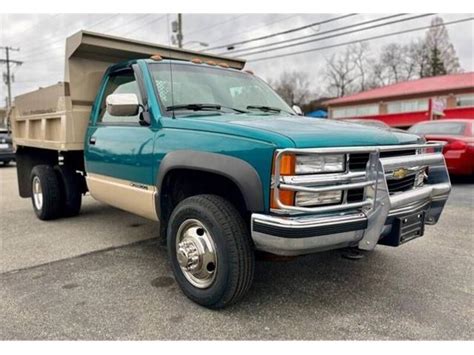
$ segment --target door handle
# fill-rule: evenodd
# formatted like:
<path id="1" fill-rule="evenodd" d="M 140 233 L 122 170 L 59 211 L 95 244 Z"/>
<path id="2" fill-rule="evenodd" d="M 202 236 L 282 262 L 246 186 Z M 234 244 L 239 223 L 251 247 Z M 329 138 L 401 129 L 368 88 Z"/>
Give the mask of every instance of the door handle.
<path id="1" fill-rule="evenodd" d="M 94 145 L 95 145 L 96 141 L 96 138 L 92 136 L 91 138 L 90 136 L 89 143 L 89 144 Z"/>

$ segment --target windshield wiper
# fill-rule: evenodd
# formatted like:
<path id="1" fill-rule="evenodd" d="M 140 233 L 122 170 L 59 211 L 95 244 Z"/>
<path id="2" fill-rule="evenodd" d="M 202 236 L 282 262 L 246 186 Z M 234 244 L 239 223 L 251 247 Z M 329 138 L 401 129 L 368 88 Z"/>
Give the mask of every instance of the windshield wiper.
<path id="1" fill-rule="evenodd" d="M 248 108 L 246 109 L 255 109 L 260 110 L 264 112 L 275 112 L 277 113 L 284 112 L 290 115 L 294 116 L 297 115 L 293 112 L 291 112 L 275 107 L 267 106 L 261 105 L 263 106 L 255 105 L 250 105 L 246 107 Z"/>
<path id="2" fill-rule="evenodd" d="M 195 103 L 191 104 L 175 105 L 166 107 L 167 111 L 183 110 L 187 110 L 200 111 L 210 110 L 215 111 L 213 110 L 219 111 L 223 109 L 228 109 L 238 113 L 247 113 L 247 111 L 242 110 L 217 104 L 206 104 Z"/>
<path id="3" fill-rule="evenodd" d="M 281 112 L 282 110 L 278 108 L 274 107 L 266 106 L 250 105 L 246 107 L 248 108 L 246 109 L 255 109 L 260 110 L 266 112 Z"/>

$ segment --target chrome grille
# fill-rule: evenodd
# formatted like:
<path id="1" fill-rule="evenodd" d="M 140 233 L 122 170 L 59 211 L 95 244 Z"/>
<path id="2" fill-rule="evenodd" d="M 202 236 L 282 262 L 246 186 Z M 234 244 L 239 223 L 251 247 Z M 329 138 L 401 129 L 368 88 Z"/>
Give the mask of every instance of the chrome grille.
<path id="1" fill-rule="evenodd" d="M 364 196 L 364 189 L 362 188 L 358 188 L 360 189 L 354 189 L 348 190 L 347 195 L 347 202 L 350 203 L 355 202 L 359 202 L 363 200 Z"/>
<path id="2" fill-rule="evenodd" d="M 406 192 L 413 189 L 418 170 L 424 166 L 428 166 L 433 162 L 442 160 L 441 150 L 443 145 L 436 143 L 428 143 L 426 144 L 419 144 L 388 146 L 324 148 L 305 149 L 289 148 L 276 151 L 275 162 L 275 169 L 272 181 L 277 209 L 272 210 L 277 213 L 323 213 L 340 211 L 361 210 L 367 211 L 373 209 L 377 189 L 383 187 L 387 194 L 398 196 L 397 192 Z M 346 154 L 349 158 L 349 168 L 343 173 L 283 176 L 279 174 L 282 154 Z M 335 205 L 304 207 L 284 204 L 279 197 L 279 190 L 316 193 L 320 192 L 341 190 L 344 194 L 343 203 Z M 390 176 L 395 169 L 406 168 L 411 171 L 411 174 L 400 179 L 395 179 Z M 356 163 L 362 168 L 354 169 Z M 383 171 L 383 175 L 377 175 L 379 171 Z"/>
<path id="3" fill-rule="evenodd" d="M 354 171 L 362 171 L 366 169 L 366 166 L 369 159 L 369 153 L 350 153 L 349 156 L 349 170 Z M 404 156 L 413 155 L 417 154 L 415 149 L 409 149 L 411 150 L 387 151 L 380 152 L 380 158 L 399 156 Z"/>
<path id="4" fill-rule="evenodd" d="M 416 174 L 413 174 L 413 175 L 405 177 L 401 179 L 395 180 L 387 180 L 387 184 L 388 188 L 390 194 L 406 191 L 412 189 L 414 186 L 415 181 L 416 177 Z"/>

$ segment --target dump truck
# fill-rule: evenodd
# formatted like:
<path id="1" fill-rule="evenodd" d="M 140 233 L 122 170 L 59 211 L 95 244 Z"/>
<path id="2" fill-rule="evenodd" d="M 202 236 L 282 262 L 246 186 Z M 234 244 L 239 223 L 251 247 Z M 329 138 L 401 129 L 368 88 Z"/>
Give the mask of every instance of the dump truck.
<path id="1" fill-rule="evenodd" d="M 39 219 L 44 221 L 75 216 L 80 213 L 82 195 L 87 193 L 97 200 L 156 222 L 160 237 L 166 242 L 174 278 L 186 296 L 204 307 L 221 308 L 241 300 L 252 284 L 256 252 L 290 257 L 341 248 L 370 251 L 378 245 L 397 246 L 422 236 L 426 225 L 437 224 L 451 189 L 441 144 L 424 141 L 415 135 L 332 120 L 316 120 L 299 115 L 262 80 L 245 68 L 245 60 L 224 57 L 84 31 L 80 31 L 66 40 L 65 81 L 16 97 L 12 121 L 13 137 L 16 150 L 19 193 L 22 198 L 31 198 L 33 209 Z"/>

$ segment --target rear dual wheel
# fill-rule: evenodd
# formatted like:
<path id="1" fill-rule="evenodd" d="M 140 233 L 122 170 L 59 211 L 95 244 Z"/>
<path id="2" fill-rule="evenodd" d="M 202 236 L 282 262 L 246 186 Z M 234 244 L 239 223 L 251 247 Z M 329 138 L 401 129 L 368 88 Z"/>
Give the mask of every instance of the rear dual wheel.
<path id="1" fill-rule="evenodd" d="M 62 194 L 58 177 L 53 167 L 46 165 L 38 165 L 33 168 L 31 174 L 31 186 L 32 190 L 31 197 L 34 211 L 38 218 L 42 220 L 50 220 L 58 218 L 61 214 Z"/>
<path id="2" fill-rule="evenodd" d="M 54 168 L 49 165 L 37 165 L 32 169 L 31 176 L 31 195 L 34 212 L 40 220 L 52 220 L 61 217 L 70 217 L 78 214 L 80 210 L 82 196 L 80 186 L 80 181 L 76 173 L 61 167 Z"/>
<path id="3" fill-rule="evenodd" d="M 240 214 L 230 202 L 221 197 L 213 195 L 196 195 L 188 198 L 179 203 L 170 217 L 167 238 L 169 255 L 175 278 L 185 295 L 195 302 L 209 308 L 223 308 L 236 302 L 242 298 L 251 286 L 254 269 L 254 254 L 250 239 L 249 232 Z"/>

